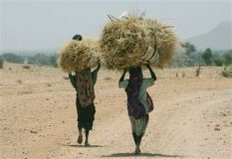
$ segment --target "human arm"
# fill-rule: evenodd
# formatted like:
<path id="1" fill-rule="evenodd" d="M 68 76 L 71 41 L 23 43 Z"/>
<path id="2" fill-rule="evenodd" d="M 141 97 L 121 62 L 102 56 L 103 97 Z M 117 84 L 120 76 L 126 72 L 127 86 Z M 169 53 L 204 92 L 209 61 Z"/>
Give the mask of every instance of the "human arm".
<path id="1" fill-rule="evenodd" d="M 126 69 L 124 69 L 124 71 L 122 75 L 119 80 L 119 83 L 123 81 L 125 77 L 126 71 Z"/>
<path id="2" fill-rule="evenodd" d="M 96 69 L 91 73 L 92 79 L 94 84 L 96 84 L 98 71 L 100 70 L 101 66 L 101 64 L 99 63 Z"/>
<path id="3" fill-rule="evenodd" d="M 154 81 L 157 80 L 156 76 L 154 72 L 148 63 L 146 66 L 149 70 L 152 78 Z"/>
<path id="4" fill-rule="evenodd" d="M 73 74 L 69 73 L 69 78 L 72 85 L 76 90 L 76 84 L 77 80 L 76 75 L 71 75 Z"/>
<path id="5" fill-rule="evenodd" d="M 126 69 L 124 69 L 124 71 L 121 77 L 120 77 L 118 85 L 119 85 L 119 88 L 126 88 L 129 82 L 128 80 L 124 80 L 126 72 Z"/>

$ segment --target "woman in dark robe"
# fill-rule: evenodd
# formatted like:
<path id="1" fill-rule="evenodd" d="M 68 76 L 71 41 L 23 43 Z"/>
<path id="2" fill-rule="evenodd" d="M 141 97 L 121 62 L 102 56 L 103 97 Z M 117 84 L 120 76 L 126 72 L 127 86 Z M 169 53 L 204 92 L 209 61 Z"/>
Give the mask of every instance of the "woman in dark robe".
<path id="1" fill-rule="evenodd" d="M 94 90 L 94 86 L 96 83 L 97 79 L 97 75 L 100 68 L 100 62 L 96 68 L 92 73 L 90 68 L 87 68 L 79 72 L 76 72 L 75 75 L 69 74 L 69 76 L 72 86 L 75 88 L 76 92 L 76 107 L 78 119 L 77 118 L 79 134 L 77 141 L 80 145 L 81 144 L 83 140 L 82 129 L 86 130 L 85 131 L 85 146 L 89 146 L 89 142 L 88 139 L 89 135 L 89 131 L 92 130 L 95 112 L 96 112 L 94 103 L 95 95 Z M 72 40 L 82 40 L 82 39 L 81 35 L 75 35 Z"/>
<path id="2" fill-rule="evenodd" d="M 129 80 L 124 80 L 125 75 L 127 71 L 125 69 L 119 81 L 119 87 L 125 89 L 127 96 L 127 108 L 130 121 L 131 125 L 133 138 L 136 146 L 135 150 L 135 154 L 139 154 L 141 153 L 140 146 L 141 141 L 146 129 L 149 119 L 149 114 L 153 109 L 153 103 L 151 98 L 147 91 L 146 91 L 148 87 L 154 85 L 154 81 L 156 80 L 156 76 L 155 74 L 149 65 L 147 65 L 148 70 L 149 69 L 151 76 L 151 78 L 143 78 L 141 67 L 133 67 L 129 68 Z"/>

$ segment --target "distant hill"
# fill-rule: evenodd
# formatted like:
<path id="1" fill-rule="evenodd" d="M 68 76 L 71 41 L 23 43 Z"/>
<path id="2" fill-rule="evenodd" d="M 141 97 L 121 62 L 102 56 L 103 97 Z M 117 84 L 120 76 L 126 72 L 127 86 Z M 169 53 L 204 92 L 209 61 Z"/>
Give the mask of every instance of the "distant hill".
<path id="1" fill-rule="evenodd" d="M 198 49 L 203 49 L 210 48 L 214 50 L 221 50 L 232 49 L 232 21 L 227 21 L 219 24 L 213 29 L 207 33 L 197 36 L 187 39 L 186 41 L 191 43 L 195 45 L 197 48 Z"/>

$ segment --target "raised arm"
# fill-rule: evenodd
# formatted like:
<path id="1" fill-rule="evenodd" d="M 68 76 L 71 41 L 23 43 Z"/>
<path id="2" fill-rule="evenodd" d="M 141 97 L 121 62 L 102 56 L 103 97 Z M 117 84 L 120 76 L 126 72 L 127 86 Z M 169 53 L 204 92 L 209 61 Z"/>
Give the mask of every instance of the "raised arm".
<path id="1" fill-rule="evenodd" d="M 123 81 L 125 77 L 126 71 L 126 69 L 124 69 L 124 71 L 122 75 L 119 80 L 119 83 Z"/>
<path id="2" fill-rule="evenodd" d="M 69 78 L 73 87 L 76 89 L 76 84 L 77 80 L 76 75 L 71 75 L 73 74 L 69 73 Z"/>
<path id="3" fill-rule="evenodd" d="M 100 70 L 101 66 L 101 64 L 99 63 L 96 69 L 91 73 L 92 79 L 94 84 L 96 84 L 98 71 Z"/>
<path id="4" fill-rule="evenodd" d="M 148 64 L 145 66 L 149 69 L 152 79 L 157 80 L 156 76 L 149 64 Z"/>

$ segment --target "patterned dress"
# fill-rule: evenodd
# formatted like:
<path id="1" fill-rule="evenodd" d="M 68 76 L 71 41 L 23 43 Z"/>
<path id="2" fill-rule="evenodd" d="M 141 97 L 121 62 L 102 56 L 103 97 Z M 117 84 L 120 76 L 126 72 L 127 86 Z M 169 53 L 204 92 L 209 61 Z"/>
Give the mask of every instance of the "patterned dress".
<path id="1" fill-rule="evenodd" d="M 94 102 L 93 102 L 87 106 L 82 106 L 80 101 L 79 94 L 77 87 L 77 84 L 78 80 L 76 75 L 73 75 L 69 74 L 69 77 L 72 85 L 76 90 L 76 105 L 77 115 L 78 127 L 80 128 L 84 128 L 86 130 L 91 130 L 93 126 L 93 124 L 95 113 L 96 112 Z M 91 78 L 93 85 L 95 85 L 97 80 L 97 74 L 99 70 L 100 69 L 97 69 L 91 73 Z"/>

